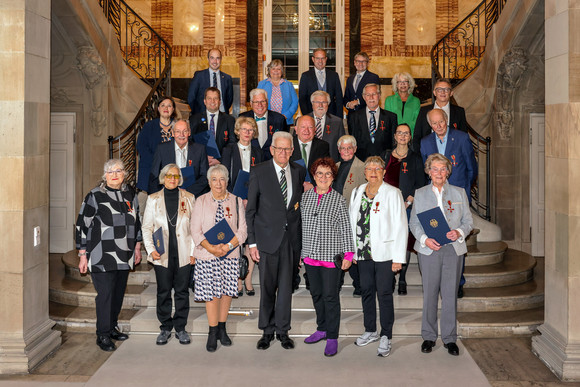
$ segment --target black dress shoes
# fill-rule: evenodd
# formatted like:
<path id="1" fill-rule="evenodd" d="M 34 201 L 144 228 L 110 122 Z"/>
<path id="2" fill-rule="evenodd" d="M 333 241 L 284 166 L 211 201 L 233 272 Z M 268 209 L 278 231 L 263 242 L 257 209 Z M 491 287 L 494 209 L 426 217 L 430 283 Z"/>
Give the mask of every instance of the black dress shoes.
<path id="1" fill-rule="evenodd" d="M 421 348 L 421 352 L 425 353 L 429 353 L 432 352 L 432 349 L 435 345 L 435 341 L 426 340 L 422 342 Z"/>
<path id="2" fill-rule="evenodd" d="M 463 287 L 461 284 L 458 289 L 457 296 L 458 299 L 463 298 L 464 294 Z"/>
<path id="3" fill-rule="evenodd" d="M 259 340 L 257 344 L 257 349 L 260 350 L 265 350 L 269 348 L 270 347 L 270 343 L 274 340 L 274 335 L 272 334 L 263 334 L 261 338 Z"/>
<path id="4" fill-rule="evenodd" d="M 459 349 L 456 343 L 452 342 L 450 343 L 444 344 L 444 347 L 447 348 L 449 354 L 454 356 L 458 356 L 459 354 Z"/>
<path id="5" fill-rule="evenodd" d="M 407 284 L 404 282 L 399 282 L 398 289 L 398 294 L 401 295 L 406 295 L 407 293 Z"/>
<path id="6" fill-rule="evenodd" d="M 110 333 L 110 338 L 111 338 L 118 341 L 123 341 L 128 339 L 130 337 L 126 334 L 121 332 L 116 327 L 112 329 Z"/>
<path id="7" fill-rule="evenodd" d="M 292 339 L 286 334 L 277 334 L 276 337 L 281 343 L 281 346 L 285 349 L 293 349 L 295 346 L 293 339 Z"/>
<path id="8" fill-rule="evenodd" d="M 116 350 L 116 345 L 112 342 L 110 337 L 108 336 L 99 335 L 97 338 L 96 342 L 98 346 L 99 346 L 101 350 L 109 352 Z"/>

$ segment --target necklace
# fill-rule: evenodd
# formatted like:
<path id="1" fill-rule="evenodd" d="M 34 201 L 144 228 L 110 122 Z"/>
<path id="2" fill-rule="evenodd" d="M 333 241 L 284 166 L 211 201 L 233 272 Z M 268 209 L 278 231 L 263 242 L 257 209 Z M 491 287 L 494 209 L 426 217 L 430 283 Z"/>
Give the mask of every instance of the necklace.
<path id="1" fill-rule="evenodd" d="M 403 154 L 405 155 L 401 155 L 398 151 L 396 147 L 394 151 L 394 153 L 399 157 L 397 158 L 401 159 L 406 157 L 408 153 L 408 148 L 407 151 Z"/>
<path id="2" fill-rule="evenodd" d="M 365 191 L 367 195 L 370 199 L 374 198 L 378 192 L 378 188 L 375 192 L 372 192 L 369 185 L 368 184 L 365 190 Z"/>
<path id="3" fill-rule="evenodd" d="M 210 191 L 211 196 L 214 201 L 222 202 L 227 198 L 228 194 L 228 192 L 226 192 L 226 193 L 222 199 L 219 199 L 215 198 L 212 191 Z"/>
<path id="4" fill-rule="evenodd" d="M 177 226 L 176 225 L 176 217 L 178 213 L 178 211 L 176 211 L 174 215 L 170 219 L 169 214 L 166 214 L 169 224 L 173 227 Z"/>
<path id="5" fill-rule="evenodd" d="M 168 124 L 164 124 L 160 119 L 160 125 L 165 128 L 167 128 L 171 126 L 173 122 L 173 120 L 171 119 Z"/>

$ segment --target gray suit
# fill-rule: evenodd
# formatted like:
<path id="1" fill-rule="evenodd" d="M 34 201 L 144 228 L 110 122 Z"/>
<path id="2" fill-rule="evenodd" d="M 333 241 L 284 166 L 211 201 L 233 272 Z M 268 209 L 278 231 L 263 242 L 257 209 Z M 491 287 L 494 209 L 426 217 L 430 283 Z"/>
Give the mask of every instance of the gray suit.
<path id="1" fill-rule="evenodd" d="M 424 340 L 436 341 L 438 335 L 437 312 L 438 297 L 440 292 L 442 301 L 441 316 L 441 337 L 444 343 L 455 343 L 457 339 L 456 323 L 457 305 L 457 294 L 463 263 L 463 255 L 468 251 L 463 237 L 454 242 L 443 246 L 438 251 L 434 251 L 426 246 L 422 246 L 420 242 L 425 233 L 419 220 L 417 214 L 438 206 L 436 194 L 432 191 L 433 185 L 431 184 L 416 190 L 409 223 L 410 229 L 416 239 L 414 248 L 418 253 L 419 264 L 422 276 L 423 294 L 422 335 Z M 451 230 L 457 229 L 462 231 L 466 238 L 472 229 L 473 221 L 469 207 L 469 203 L 464 189 L 446 183 L 443 187 L 442 201 L 445 217 Z"/>
<path id="2" fill-rule="evenodd" d="M 330 155 L 336 162 L 340 162 L 340 156 L 338 150 L 337 142 L 340 137 L 346 134 L 343 122 L 343 119 L 337 116 L 327 113 L 325 117 L 322 140 L 326 141 L 330 147 Z M 307 114 L 314 118 L 316 124 L 316 119 L 313 112 Z"/>

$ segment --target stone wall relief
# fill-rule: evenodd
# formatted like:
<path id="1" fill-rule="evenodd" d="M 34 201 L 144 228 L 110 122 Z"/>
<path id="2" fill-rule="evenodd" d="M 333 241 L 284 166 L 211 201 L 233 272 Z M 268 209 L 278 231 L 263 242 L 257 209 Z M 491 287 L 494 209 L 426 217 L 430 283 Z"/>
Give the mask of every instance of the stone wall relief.
<path id="1" fill-rule="evenodd" d="M 106 87 L 107 74 L 105 66 L 100 56 L 95 48 L 91 46 L 83 46 L 78 49 L 77 58 L 78 63 L 77 67 L 80 71 L 85 82 L 85 86 L 89 90 L 90 102 L 90 120 L 94 135 L 98 137 L 101 136 L 106 125 L 107 117 L 104 110 L 104 98 Z"/>

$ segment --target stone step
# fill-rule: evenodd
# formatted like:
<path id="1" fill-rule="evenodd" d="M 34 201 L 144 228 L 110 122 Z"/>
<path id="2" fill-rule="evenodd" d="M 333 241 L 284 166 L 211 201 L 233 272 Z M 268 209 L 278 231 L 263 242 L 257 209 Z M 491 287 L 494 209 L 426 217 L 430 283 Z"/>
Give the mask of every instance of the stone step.
<path id="1" fill-rule="evenodd" d="M 461 337 L 468 338 L 482 338 L 523 336 L 528 336 L 537 331 L 537 327 L 544 322 L 544 306 L 525 310 L 498 312 L 476 312 L 468 313 L 462 312 L 457 315 L 458 325 L 458 333 Z"/>
<path id="2" fill-rule="evenodd" d="M 466 258 L 466 267 L 471 266 L 493 265 L 502 261 L 504 253 L 508 247 L 506 243 L 502 241 L 496 242 L 478 242 L 476 245 L 468 246 L 468 252 Z"/>
<path id="3" fill-rule="evenodd" d="M 96 328 L 96 311 L 94 307 L 87 307 L 66 305 L 54 302 L 49 302 L 49 317 L 56 322 L 56 328 L 62 331 L 66 331 L 90 333 L 94 333 Z M 123 309 L 119 316 L 118 326 L 121 330 L 126 332 L 130 331 L 130 320 L 138 313 L 139 309 Z"/>
<path id="4" fill-rule="evenodd" d="M 508 249 L 504 255 L 501 262 L 494 264 L 482 266 L 466 266 L 464 275 L 466 279 L 465 288 L 481 288 L 498 287 L 515 285 L 524 283 L 533 279 L 534 275 L 534 269 L 536 265 L 536 259 L 526 253 L 516 250 Z"/>

